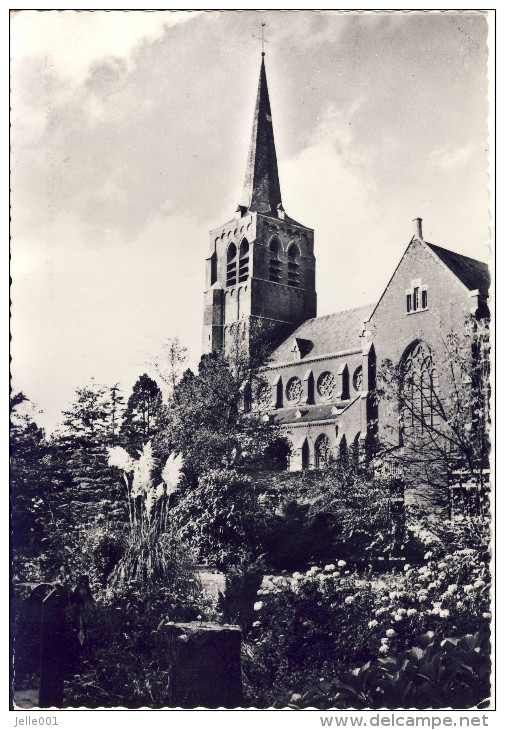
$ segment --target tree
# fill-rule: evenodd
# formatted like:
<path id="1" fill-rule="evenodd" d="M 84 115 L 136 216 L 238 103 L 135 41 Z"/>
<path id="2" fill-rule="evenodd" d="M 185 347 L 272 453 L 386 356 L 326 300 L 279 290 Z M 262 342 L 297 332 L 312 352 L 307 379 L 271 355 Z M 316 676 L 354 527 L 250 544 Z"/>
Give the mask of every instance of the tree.
<path id="1" fill-rule="evenodd" d="M 38 555 L 48 519 L 44 503 L 47 499 L 47 484 L 46 459 L 48 450 L 43 431 L 37 425 L 27 410 L 31 404 L 22 392 L 11 394 L 10 401 L 10 480 L 11 526 L 12 545 L 17 557 L 32 558 Z"/>
<path id="2" fill-rule="evenodd" d="M 175 390 L 176 386 L 180 380 L 187 361 L 187 348 L 183 346 L 177 337 L 173 338 L 169 338 L 162 343 L 162 355 L 154 360 L 150 364 L 156 375 L 156 380 L 161 383 L 167 397 L 171 397 Z"/>
<path id="3" fill-rule="evenodd" d="M 152 441 L 164 424 L 165 418 L 165 408 L 163 404 L 162 393 L 156 382 L 147 375 L 143 373 L 136 382 L 128 400 L 120 433 L 127 449 L 133 455 L 137 455 L 148 442 Z"/>
<path id="4" fill-rule="evenodd" d="M 452 332 L 444 338 L 436 359 L 427 345 L 421 341 L 415 342 L 398 365 L 386 360 L 379 369 L 377 396 L 383 413 L 381 417 L 388 425 L 377 454 L 385 459 L 385 467 L 393 460 L 407 477 L 430 485 L 440 492 L 441 488 L 457 484 L 476 487 L 481 493 L 486 487 L 489 464 L 489 403 L 490 397 L 489 368 L 490 356 L 489 323 L 485 320 L 472 319 L 468 320 L 465 330 L 461 333 Z"/>
<path id="5" fill-rule="evenodd" d="M 233 468 L 246 469 L 256 466 L 269 445 L 279 437 L 279 429 L 273 422 L 264 420 L 259 412 L 247 412 L 244 408 L 244 390 L 253 376 L 243 367 L 232 370 L 227 359 L 219 352 L 202 356 L 197 374 L 187 370 L 175 388 L 167 410 L 167 425 L 157 440 L 159 449 L 165 453 L 175 451 L 183 454 L 185 462 L 185 473 L 193 484 L 199 476 L 211 469 Z"/>
<path id="6" fill-rule="evenodd" d="M 44 539 L 41 552 L 41 570 L 46 580 L 71 576 L 82 569 L 86 558 L 85 554 L 86 546 L 92 532 L 102 525 L 116 521 L 124 522 L 126 515 L 122 494 L 124 488 L 116 473 L 107 464 L 107 448 L 113 436 L 113 416 L 117 403 L 113 405 L 111 389 L 96 383 L 92 380 L 90 384 L 76 389 L 75 400 L 63 414 L 63 423 L 48 441 L 46 467 L 50 474 L 50 489 L 51 527 Z"/>
<path id="7" fill-rule="evenodd" d="M 110 433 L 109 442 L 112 447 L 116 446 L 118 444 L 119 434 L 124 408 L 124 398 L 119 387 L 119 383 L 117 383 L 110 388 L 110 409 L 111 413 L 110 424 Z"/>

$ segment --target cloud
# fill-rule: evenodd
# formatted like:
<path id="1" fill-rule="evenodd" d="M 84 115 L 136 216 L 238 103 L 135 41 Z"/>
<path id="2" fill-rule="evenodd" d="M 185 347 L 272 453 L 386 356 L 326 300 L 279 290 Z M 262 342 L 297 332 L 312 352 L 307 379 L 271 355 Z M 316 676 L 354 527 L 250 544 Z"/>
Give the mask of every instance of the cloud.
<path id="1" fill-rule="evenodd" d="M 467 145 L 459 148 L 452 148 L 445 147 L 432 151 L 428 159 L 428 164 L 443 171 L 451 171 L 466 164 L 470 159 L 474 152 L 474 147 L 471 145 Z"/>
<path id="2" fill-rule="evenodd" d="M 198 12 L 174 11 L 89 11 L 83 10 L 45 11 L 24 10 L 12 13 L 11 38 L 11 57 L 14 65 L 26 56 L 43 56 L 55 73 L 77 82 L 87 75 L 89 68 L 101 58 L 113 56 L 127 58 L 133 49 L 144 40 L 152 40 L 162 36 L 166 28 L 184 23 L 197 16 Z"/>

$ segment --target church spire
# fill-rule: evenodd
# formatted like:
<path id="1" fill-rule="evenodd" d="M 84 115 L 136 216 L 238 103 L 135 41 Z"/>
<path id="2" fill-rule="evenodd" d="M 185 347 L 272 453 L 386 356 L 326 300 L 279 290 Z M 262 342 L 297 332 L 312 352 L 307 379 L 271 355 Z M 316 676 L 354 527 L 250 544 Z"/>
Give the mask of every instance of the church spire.
<path id="1" fill-rule="evenodd" d="M 247 210 L 260 212 L 277 214 L 278 207 L 282 210 L 281 196 L 270 104 L 263 51 L 257 97 L 254 114 L 251 141 L 244 183 L 243 204 Z"/>

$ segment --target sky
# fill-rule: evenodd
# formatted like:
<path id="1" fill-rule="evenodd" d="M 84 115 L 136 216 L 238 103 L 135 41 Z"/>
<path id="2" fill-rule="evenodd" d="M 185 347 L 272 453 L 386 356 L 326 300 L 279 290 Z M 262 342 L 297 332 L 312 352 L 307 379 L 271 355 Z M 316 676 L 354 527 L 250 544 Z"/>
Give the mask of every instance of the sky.
<path id="1" fill-rule="evenodd" d="M 315 230 L 316 278 L 320 315 L 377 301 L 413 234 L 413 218 L 423 217 L 424 239 L 483 261 L 491 258 L 487 154 L 487 24 L 484 12 L 389 13 L 214 11 L 23 11 L 11 15 L 11 179 L 12 373 L 14 390 L 22 390 L 36 406 L 38 422 L 51 431 L 76 390 L 94 380 L 109 385 L 120 383 L 127 398 L 135 381 L 163 353 L 163 341 L 177 336 L 189 350 L 189 365 L 196 366 L 200 355 L 205 261 L 209 247 L 209 231 L 232 218 L 241 196 L 261 57 L 261 22 L 266 22 L 266 65 L 284 208 L 289 215 Z"/>

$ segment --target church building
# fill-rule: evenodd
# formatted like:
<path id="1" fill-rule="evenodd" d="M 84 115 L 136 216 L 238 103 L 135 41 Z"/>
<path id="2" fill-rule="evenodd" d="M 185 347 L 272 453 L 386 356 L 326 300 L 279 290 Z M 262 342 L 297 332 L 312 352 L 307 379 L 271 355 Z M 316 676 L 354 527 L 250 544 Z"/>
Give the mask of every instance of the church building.
<path id="1" fill-rule="evenodd" d="M 314 231 L 286 214 L 282 202 L 267 81 L 263 54 L 243 194 L 234 218 L 211 232 L 204 301 L 203 353 L 228 349 L 237 341 L 248 344 L 256 331 L 267 332 L 271 346 L 270 357 L 260 373 L 261 379 L 253 390 L 251 407 L 264 412 L 263 419 L 273 419 L 281 425 L 291 445 L 290 470 L 323 469 L 329 458 L 351 453 L 362 459 L 372 436 L 382 437 L 391 424 L 371 394 L 376 385 L 376 375 L 381 363 L 389 361 L 419 375 L 422 390 L 426 382 L 444 390 L 443 366 L 446 339 L 450 332 L 463 332 L 469 318 L 489 317 L 487 302 L 490 279 L 487 265 L 424 240 L 421 217 L 414 220 L 414 234 L 381 297 L 369 305 L 318 317 L 315 278 Z"/>

